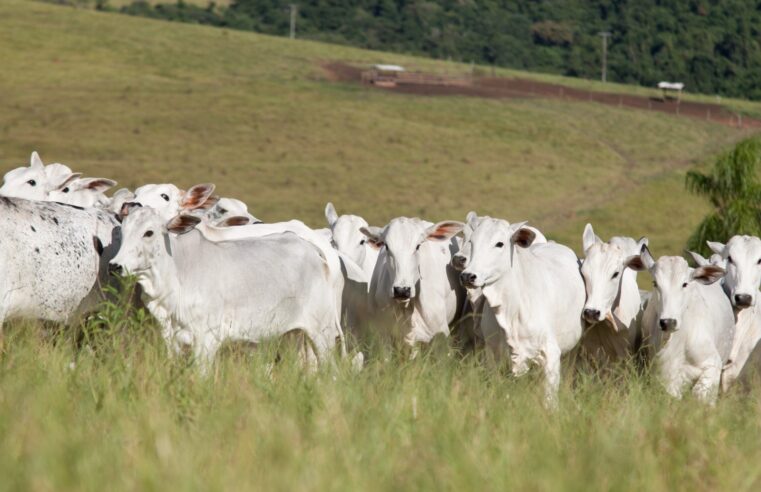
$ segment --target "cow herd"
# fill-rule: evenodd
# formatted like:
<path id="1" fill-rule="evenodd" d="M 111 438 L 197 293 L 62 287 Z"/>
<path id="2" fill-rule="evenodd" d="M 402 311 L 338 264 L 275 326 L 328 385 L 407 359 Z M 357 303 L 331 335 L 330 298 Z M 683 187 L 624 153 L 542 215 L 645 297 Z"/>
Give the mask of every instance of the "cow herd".
<path id="1" fill-rule="evenodd" d="M 601 370 L 634 357 L 652 367 L 668 393 L 678 398 L 689 389 L 700 399 L 711 404 L 738 379 L 761 336 L 761 305 L 756 302 L 761 278 L 761 239 L 736 235 L 726 244 L 708 243 L 715 254 L 708 260 L 692 252 L 695 268 L 678 256 L 652 257 L 646 238 L 615 237 L 603 242 L 588 223 L 582 234 L 584 257 L 579 259 L 569 247 L 548 240 L 536 227 L 469 213 L 464 221 L 429 222 L 417 218 L 397 217 L 383 227 L 374 227 L 355 215 L 339 215 L 329 202 L 325 209 L 328 228 L 314 230 L 298 220 L 265 224 L 251 215 L 242 201 L 214 196 L 214 185 L 201 183 L 185 191 L 171 184 L 147 184 L 132 191 L 121 189 L 109 197 L 104 193 L 117 184 L 110 179 L 82 177 L 63 164 L 44 164 L 34 152 L 29 166 L 6 172 L 0 194 L 0 322 L 18 317 L 70 323 L 95 310 L 117 275 L 133 275 L 140 287 L 142 303 L 158 321 L 170 355 L 190 350 L 206 372 L 223 342 L 258 342 L 296 332 L 306 336 L 300 355 L 310 368 L 338 354 L 361 368 L 364 355 L 352 344 L 365 330 L 391 327 L 402 349 L 414 358 L 420 346 L 456 331 L 475 350 L 483 350 L 485 363 L 507 367 L 518 377 L 536 365 L 543 373 L 546 402 L 553 406 L 558 390 L 562 355 L 572 353 L 581 362 Z M 638 289 L 637 272 L 646 270 L 653 279 L 652 292 Z"/>

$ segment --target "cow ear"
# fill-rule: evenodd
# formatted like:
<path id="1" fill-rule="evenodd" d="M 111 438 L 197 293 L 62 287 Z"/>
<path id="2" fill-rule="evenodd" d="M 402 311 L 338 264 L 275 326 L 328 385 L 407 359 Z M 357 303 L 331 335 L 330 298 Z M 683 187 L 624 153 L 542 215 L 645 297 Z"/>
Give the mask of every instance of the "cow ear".
<path id="1" fill-rule="evenodd" d="M 705 285 L 710 285 L 723 277 L 726 273 L 724 269 L 715 265 L 706 265 L 704 266 L 700 266 L 694 269 L 692 273 L 691 278 Z"/>
<path id="2" fill-rule="evenodd" d="M 640 255 L 635 255 L 628 258 L 625 262 L 625 266 L 633 270 L 637 271 L 641 271 L 648 270 L 654 266 L 655 262 L 647 246 L 643 245 Z"/>
<path id="3" fill-rule="evenodd" d="M 221 197 L 214 195 L 212 195 L 207 198 L 200 206 L 195 208 L 194 210 L 209 210 L 215 206 L 219 201 Z"/>
<path id="4" fill-rule="evenodd" d="M 601 240 L 595 234 L 592 225 L 588 222 L 584 228 L 582 240 L 583 251 L 585 252 L 595 244 Z"/>
<path id="5" fill-rule="evenodd" d="M 30 168 L 35 169 L 43 169 L 44 165 L 39 155 L 36 151 L 33 151 L 30 158 Z"/>
<path id="6" fill-rule="evenodd" d="M 73 182 L 81 177 L 81 173 L 73 173 L 66 175 L 57 177 L 56 181 L 51 181 L 51 186 L 52 190 L 60 190 L 68 186 L 72 185 Z"/>
<path id="7" fill-rule="evenodd" d="M 706 266 L 710 264 L 710 262 L 704 257 L 698 253 L 693 251 L 687 251 L 687 252 L 692 258 L 697 266 Z"/>
<path id="8" fill-rule="evenodd" d="M 215 189 L 215 185 L 210 183 L 206 183 L 202 184 L 199 184 L 192 187 L 183 194 L 183 197 L 180 203 L 180 208 L 183 209 L 190 210 L 198 208 L 205 204 Z"/>
<path id="9" fill-rule="evenodd" d="M 82 189 L 87 189 L 92 190 L 98 192 L 104 192 L 113 187 L 118 183 L 116 181 L 104 178 L 87 178 L 79 180 Z"/>
<path id="10" fill-rule="evenodd" d="M 338 218 L 338 216 L 334 206 L 330 201 L 326 205 L 324 212 L 328 225 L 332 228 Z"/>
<path id="11" fill-rule="evenodd" d="M 367 244 L 376 249 L 380 249 L 384 244 L 382 237 L 383 231 L 381 228 L 374 226 L 370 226 L 364 227 L 364 226 L 360 228 L 360 232 L 367 237 Z"/>
<path id="12" fill-rule="evenodd" d="M 171 219 L 166 225 L 167 231 L 176 234 L 183 234 L 188 232 L 195 228 L 198 223 L 201 222 L 201 218 L 187 214 L 180 214 Z"/>
<path id="13" fill-rule="evenodd" d="M 465 225 L 461 222 L 455 221 L 443 221 L 428 227 L 425 233 L 427 240 L 433 240 L 442 241 L 451 239 L 454 236 L 462 231 Z"/>
<path id="14" fill-rule="evenodd" d="M 466 216 L 466 223 L 471 229 L 471 230 L 475 229 L 477 224 L 478 218 L 477 213 L 474 211 L 470 211 Z"/>
<path id="15" fill-rule="evenodd" d="M 229 217 L 215 225 L 219 227 L 232 227 L 246 225 L 250 224 L 250 218 L 243 216 L 232 216 L 234 217 Z"/>
<path id="16" fill-rule="evenodd" d="M 512 243 L 517 245 L 523 248 L 528 248 L 534 241 L 536 237 L 536 233 L 533 230 L 523 227 L 528 223 L 524 221 L 520 223 L 515 224 L 514 223 L 512 227 L 514 231 L 512 234 L 511 239 Z"/>
<path id="17" fill-rule="evenodd" d="M 637 247 L 641 252 L 642 247 L 650 245 L 649 244 L 649 240 L 647 237 L 643 236 L 637 242 Z"/>
<path id="18" fill-rule="evenodd" d="M 724 244 L 720 242 L 706 241 L 706 243 L 711 250 L 715 253 L 720 255 L 722 254 L 725 247 L 725 245 Z"/>

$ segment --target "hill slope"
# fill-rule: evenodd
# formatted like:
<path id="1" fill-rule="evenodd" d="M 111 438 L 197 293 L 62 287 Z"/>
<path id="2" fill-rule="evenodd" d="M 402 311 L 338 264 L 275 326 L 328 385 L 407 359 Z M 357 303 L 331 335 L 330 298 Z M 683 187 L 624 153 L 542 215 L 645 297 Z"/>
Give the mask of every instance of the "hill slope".
<path id="1" fill-rule="evenodd" d="M 13 0 L 0 4 L 0 57 L 5 64 L 0 83 L 0 160 L 3 170 L 25 163 L 31 150 L 38 149 L 45 160 L 65 162 L 89 175 L 110 176 L 129 188 L 148 182 L 173 182 L 185 186 L 207 181 L 217 183 L 219 193 L 244 199 L 254 214 L 268 221 L 296 217 L 321 226 L 324 203 L 332 199 L 340 212 L 358 213 L 379 225 L 396 215 L 420 215 L 432 220 L 463 217 L 468 210 L 516 220 L 529 219 L 557 239 L 577 246 L 584 222 L 593 220 L 599 233 L 649 234 L 656 253 L 677 252 L 703 212 L 703 205 L 685 194 L 681 183 L 684 171 L 741 138 L 743 132 L 716 124 L 594 104 L 541 99 L 493 101 L 467 98 L 417 98 L 329 82 L 319 65 L 328 60 L 363 63 L 387 60 L 441 70 L 455 70 L 455 65 L 315 43 L 57 7 L 45 4 Z"/>

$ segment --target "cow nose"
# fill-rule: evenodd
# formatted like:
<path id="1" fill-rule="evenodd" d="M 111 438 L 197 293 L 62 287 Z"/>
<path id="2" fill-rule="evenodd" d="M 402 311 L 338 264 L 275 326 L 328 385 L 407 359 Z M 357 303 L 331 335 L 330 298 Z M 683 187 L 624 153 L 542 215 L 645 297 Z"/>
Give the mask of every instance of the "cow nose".
<path id="1" fill-rule="evenodd" d="M 676 319 L 670 318 L 663 318 L 659 320 L 659 324 L 662 330 L 665 331 L 671 331 L 675 329 L 677 325 L 677 323 Z"/>
<path id="2" fill-rule="evenodd" d="M 396 285 L 393 289 L 393 295 L 395 299 L 401 299 L 403 300 L 410 299 L 411 295 L 411 287 L 396 287 Z"/>
<path id="3" fill-rule="evenodd" d="M 583 312 L 583 316 L 587 321 L 592 322 L 596 322 L 600 320 L 600 311 L 595 309 L 584 309 Z"/>
<path id="4" fill-rule="evenodd" d="M 473 285 L 477 279 L 477 275 L 473 273 L 469 272 L 462 272 L 460 275 L 460 279 L 462 284 L 466 286 L 471 285 Z"/>
<path id="5" fill-rule="evenodd" d="M 108 271 L 110 274 L 114 274 L 118 275 L 121 274 L 123 269 L 121 265 L 113 263 L 109 263 L 108 267 Z"/>
<path id="6" fill-rule="evenodd" d="M 121 207 L 119 215 L 122 217 L 126 217 L 129 213 L 132 208 L 142 207 L 141 203 L 135 202 L 125 202 Z"/>
<path id="7" fill-rule="evenodd" d="M 734 296 L 735 300 L 735 305 L 739 307 L 747 307 L 751 305 L 752 301 L 752 296 L 748 294 L 737 294 Z"/>
<path id="8" fill-rule="evenodd" d="M 452 258 L 452 266 L 456 269 L 460 270 L 464 269 L 467 261 L 467 257 L 460 255 L 454 255 Z"/>

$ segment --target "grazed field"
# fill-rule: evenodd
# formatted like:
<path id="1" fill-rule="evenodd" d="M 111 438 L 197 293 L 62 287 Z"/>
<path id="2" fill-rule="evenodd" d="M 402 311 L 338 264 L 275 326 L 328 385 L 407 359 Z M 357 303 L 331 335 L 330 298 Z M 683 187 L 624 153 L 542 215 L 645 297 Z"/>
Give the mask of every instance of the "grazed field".
<path id="1" fill-rule="evenodd" d="M 453 65 L 381 53 L 57 7 L 37 2 L 0 1 L 0 164 L 4 170 L 26 162 L 33 148 L 46 160 L 64 162 L 91 175 L 112 177 L 127 186 L 166 180 L 185 186 L 213 180 L 222 194 L 245 199 L 254 214 L 266 220 L 299 217 L 320 226 L 325 200 L 379 224 L 398 214 L 421 215 L 432 220 L 463 217 L 469 209 L 515 220 L 529 219 L 554 237 L 578 248 L 583 224 L 590 219 L 599 233 L 649 234 L 654 254 L 677 253 L 706 208 L 683 191 L 684 170 L 702 165 L 746 133 L 717 124 L 579 102 L 405 97 L 326 81 L 319 65 L 330 59 L 359 64 L 386 60 L 434 70 L 454 70 Z M 247 355 L 234 351 L 220 358 L 210 379 L 200 379 L 188 360 L 168 361 L 151 317 L 108 305 L 85 329 L 85 336 L 20 322 L 7 327 L 0 369 L 0 490 L 553 490 L 758 490 L 761 485 L 761 403 L 758 385 L 749 393 L 733 392 L 709 410 L 690 398 L 674 402 L 647 376 L 626 368 L 603 380 L 565 370 L 558 412 L 544 411 L 536 374 L 519 381 L 483 368 L 477 359 L 449 356 L 443 343 L 410 363 L 370 341 L 370 363 L 359 376 L 340 363 L 313 376 L 301 375 L 288 352 L 271 377 L 266 374 L 274 346 Z"/>

